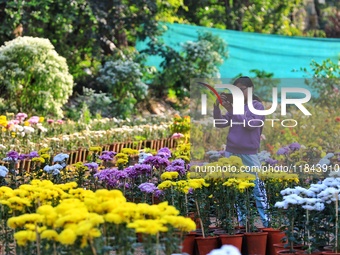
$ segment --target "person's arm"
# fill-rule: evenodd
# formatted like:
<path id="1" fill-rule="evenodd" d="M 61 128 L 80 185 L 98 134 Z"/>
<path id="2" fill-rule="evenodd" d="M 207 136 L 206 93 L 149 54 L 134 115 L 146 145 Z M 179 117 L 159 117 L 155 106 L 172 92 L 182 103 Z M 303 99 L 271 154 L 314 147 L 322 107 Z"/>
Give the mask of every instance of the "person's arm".
<path id="1" fill-rule="evenodd" d="M 230 112 L 226 112 L 228 113 L 224 115 L 223 116 L 219 107 L 219 103 L 217 100 L 215 104 L 214 103 L 213 116 L 216 121 L 215 122 L 215 127 L 220 128 L 224 128 L 229 126 L 230 124 L 231 115 Z M 219 124 L 218 125 L 219 121 L 216 120 L 224 120 L 222 121 L 219 122 L 227 122 L 223 124 Z M 225 120 L 227 121 L 224 121 Z"/>
<path id="2" fill-rule="evenodd" d="M 263 115 L 259 115 L 253 114 L 248 108 L 243 115 L 233 115 L 233 122 L 236 122 L 245 123 L 245 128 L 249 129 L 250 130 L 254 130 L 259 127 L 262 126 L 265 119 Z M 258 110 L 264 110 L 264 106 L 263 105 L 261 102 L 255 101 L 254 104 L 254 108 Z M 250 124 L 249 126 L 249 122 L 250 120 Z"/>

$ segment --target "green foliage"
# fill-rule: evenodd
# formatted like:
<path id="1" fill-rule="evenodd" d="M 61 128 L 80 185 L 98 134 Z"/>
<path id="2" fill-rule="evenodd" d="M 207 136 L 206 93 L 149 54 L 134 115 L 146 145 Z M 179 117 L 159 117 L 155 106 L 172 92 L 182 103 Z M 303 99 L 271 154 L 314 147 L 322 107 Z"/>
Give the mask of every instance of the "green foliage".
<path id="1" fill-rule="evenodd" d="M 126 117 L 135 112 L 135 104 L 144 98 L 146 94 L 147 90 L 147 85 L 142 81 L 143 75 L 143 67 L 132 59 L 125 56 L 125 58 L 119 59 L 108 59 L 100 70 L 99 73 L 98 82 L 102 84 L 106 89 L 111 96 L 112 104 L 112 111 L 116 113 L 120 113 L 121 117 Z"/>
<path id="2" fill-rule="evenodd" d="M 66 107 L 65 109 L 69 115 L 67 117 L 75 120 L 79 120 L 82 112 L 82 108 L 86 105 L 88 111 L 91 116 L 97 115 L 107 117 L 111 117 L 111 111 L 110 107 L 112 103 L 111 95 L 100 91 L 98 92 L 90 88 L 83 87 L 83 93 L 79 95 L 75 96 L 70 107 Z"/>
<path id="3" fill-rule="evenodd" d="M 170 132 L 173 134 L 175 133 L 188 134 L 190 130 L 190 117 L 188 116 L 180 117 L 182 116 L 175 115 L 172 122 L 169 127 L 170 128 Z"/>
<path id="4" fill-rule="evenodd" d="M 20 37 L 8 42 L 0 48 L 0 78 L 1 96 L 6 105 L 19 111 L 23 111 L 29 114 L 34 114 L 49 115 L 61 117 L 63 115 L 61 108 L 67 101 L 72 92 L 73 84 L 73 77 L 69 74 L 67 65 L 65 59 L 57 54 L 53 46 L 48 39 L 28 37 Z"/>
<path id="5" fill-rule="evenodd" d="M 242 31 L 252 32 L 267 33 L 279 34 L 291 36 L 302 35 L 302 31 L 299 27 L 299 24 L 295 24 L 292 21 L 291 16 L 294 11 L 295 10 L 303 6 L 303 0 L 281 0 L 283 1 L 269 0 L 265 1 L 259 0 L 251 0 L 248 4 L 244 4 L 243 7 L 244 8 L 239 14 L 242 18 Z M 245 13 L 240 13 L 243 11 Z"/>
<path id="6" fill-rule="evenodd" d="M 160 31 L 158 28 L 158 24 L 156 20 L 156 16 L 158 12 L 157 3 L 153 0 L 147 0 L 143 1 L 135 0 L 100 1 L 94 0 L 89 0 L 89 2 L 96 17 L 97 17 L 98 23 L 99 34 L 101 42 L 101 46 L 106 55 L 112 54 L 115 50 L 116 47 L 120 49 L 134 44 L 137 38 L 141 40 L 159 35 Z"/>
<path id="7" fill-rule="evenodd" d="M 166 94 L 166 90 L 171 89 L 175 92 L 177 97 L 182 98 L 189 95 L 190 79 L 197 78 L 215 78 L 219 76 L 219 71 L 218 67 L 222 64 L 227 55 L 227 45 L 225 41 L 209 32 L 206 32 L 199 34 L 197 41 L 189 41 L 182 44 L 182 48 L 180 52 L 178 52 L 158 41 L 152 41 L 149 43 L 150 49 L 146 51 L 150 54 L 159 55 L 164 58 L 163 62 L 161 64 L 163 71 L 156 76 L 153 82 L 153 88 L 159 91 L 160 95 Z"/>
<path id="8" fill-rule="evenodd" d="M 85 75 L 83 68 L 85 67 L 79 64 L 84 60 L 91 59 L 97 52 L 98 47 L 94 47 L 96 39 L 97 25 L 97 21 L 87 1 L 88 0 L 67 1 L 69 0 L 33 0 L 29 1 L 19 0 L 18 1 L 10 0 L 8 1 L 2 1 L 4 6 L 3 13 L 4 15 L 0 23 L 0 44 L 15 38 L 15 36 L 20 35 L 18 30 L 22 25 L 22 35 L 26 35 L 36 37 L 48 38 L 55 47 L 57 52 L 62 56 L 65 57 L 70 68 L 70 72 L 75 78 Z M 91 61 L 87 63 L 91 65 Z"/>
<path id="9" fill-rule="evenodd" d="M 156 20 L 166 22 L 173 23 L 175 22 L 180 23 L 184 23 L 185 21 L 183 18 L 178 15 L 178 12 L 179 8 L 184 9 L 182 10 L 188 11 L 188 9 L 186 5 L 185 7 L 184 0 L 157 0 L 157 11 Z"/>
<path id="10" fill-rule="evenodd" d="M 338 63 L 336 63 L 329 59 L 327 59 L 319 63 L 313 60 L 310 65 L 312 70 L 311 76 L 311 79 L 306 79 L 306 83 L 311 86 L 311 88 L 319 95 L 313 98 L 313 101 L 321 105 L 337 107 L 340 102 L 340 84 L 339 80 L 340 74 L 340 67 Z M 306 68 L 302 68 L 303 72 L 307 72 Z"/>
<path id="11" fill-rule="evenodd" d="M 180 11 L 179 13 L 183 16 L 190 22 L 198 25 L 217 28 L 243 31 L 265 33 L 270 33 L 286 35 L 302 35 L 303 33 L 302 22 L 298 19 L 293 17 L 293 13 L 300 8 L 303 8 L 303 0 L 284 0 L 280 1 L 274 0 L 251 0 L 247 1 L 239 0 L 230 0 L 226 1 L 212 0 L 201 0 L 197 1 L 191 0 L 187 0 L 185 3 L 190 12 Z"/>

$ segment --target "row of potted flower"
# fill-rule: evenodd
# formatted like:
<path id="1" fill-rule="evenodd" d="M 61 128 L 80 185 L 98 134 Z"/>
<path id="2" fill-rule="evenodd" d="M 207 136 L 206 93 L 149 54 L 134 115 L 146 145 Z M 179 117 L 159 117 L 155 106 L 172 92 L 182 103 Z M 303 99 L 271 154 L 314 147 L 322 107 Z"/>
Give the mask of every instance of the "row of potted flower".
<path id="1" fill-rule="evenodd" d="M 11 253 L 12 236 L 15 241 L 16 254 L 108 254 L 113 250 L 120 254 L 131 254 L 135 247 L 131 245 L 136 239 L 136 233 L 142 234 L 142 244 L 147 254 L 157 254 L 156 249 L 164 250 L 168 254 L 178 251 L 181 242 L 181 238 L 174 238 L 174 233 L 178 233 L 177 237 L 196 228 L 194 222 L 190 219 L 179 215 L 179 210 L 165 202 L 155 205 L 128 202 L 120 190 L 99 189 L 95 191 L 87 190 L 77 186 L 75 182 L 60 184 L 54 184 L 50 181 L 33 180 L 30 184 L 22 185 L 15 190 L 4 186 L 0 188 L 0 207 L 1 215 L 7 215 L 8 219 L 6 223 L 4 216 L 1 220 L 2 230 L 2 240 L 6 254 Z"/>
<path id="2" fill-rule="evenodd" d="M 128 120 L 104 119 L 93 120 L 87 124 L 69 121 L 46 119 L 43 117 L 33 116 L 29 118 L 23 113 L 19 113 L 9 118 L 4 115 L 0 116 L 0 128 L 1 126 L 0 137 L 1 141 L 0 148 L 0 153 L 10 150 L 16 150 L 26 153 L 33 150 L 38 150 L 44 147 L 50 147 L 58 153 L 78 149 L 79 147 L 109 144 L 126 141 L 142 141 L 148 139 L 157 139 L 171 136 L 170 127 L 172 122 L 163 118 L 150 117 L 143 119 L 137 119 L 133 121 Z"/>

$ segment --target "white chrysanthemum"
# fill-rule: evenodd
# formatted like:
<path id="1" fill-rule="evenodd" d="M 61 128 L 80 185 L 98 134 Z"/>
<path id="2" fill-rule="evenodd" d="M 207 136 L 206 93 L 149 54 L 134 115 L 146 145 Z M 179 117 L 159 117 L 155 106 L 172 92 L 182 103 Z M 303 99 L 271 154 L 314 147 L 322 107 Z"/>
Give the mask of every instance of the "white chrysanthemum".
<path id="1" fill-rule="evenodd" d="M 275 207 L 283 209 L 288 209 L 288 203 L 285 202 L 287 201 L 278 201 L 280 202 L 276 202 L 274 206 Z"/>
<path id="2" fill-rule="evenodd" d="M 217 249 L 215 249 L 211 251 L 206 255 L 241 255 L 240 251 L 234 246 L 232 245 L 223 245 L 221 248 Z"/>
<path id="3" fill-rule="evenodd" d="M 295 193 L 295 189 L 293 188 L 287 188 L 283 190 L 281 190 L 280 194 L 284 196 L 284 195 L 288 195 L 293 194 Z"/>
<path id="4" fill-rule="evenodd" d="M 327 188 L 328 187 L 324 184 L 323 183 L 319 184 L 311 184 L 310 188 L 308 189 L 311 191 L 315 193 L 319 193 Z"/>
<path id="5" fill-rule="evenodd" d="M 35 129 L 32 127 L 28 126 L 24 126 L 23 129 L 25 130 L 23 130 L 25 134 L 29 134 L 34 133 Z"/>
<path id="6" fill-rule="evenodd" d="M 44 133 L 48 131 L 48 129 L 44 127 L 41 123 L 37 123 L 37 125 L 36 125 L 39 130 Z"/>
<path id="7" fill-rule="evenodd" d="M 20 132 L 24 131 L 24 127 L 20 125 L 16 124 L 14 126 L 13 124 L 12 131 L 15 132 Z"/>
<path id="8" fill-rule="evenodd" d="M 334 201 L 336 200 L 336 194 L 339 194 L 339 190 L 333 187 L 328 187 L 317 195 L 317 197 L 321 199 L 322 202 L 329 204 Z"/>

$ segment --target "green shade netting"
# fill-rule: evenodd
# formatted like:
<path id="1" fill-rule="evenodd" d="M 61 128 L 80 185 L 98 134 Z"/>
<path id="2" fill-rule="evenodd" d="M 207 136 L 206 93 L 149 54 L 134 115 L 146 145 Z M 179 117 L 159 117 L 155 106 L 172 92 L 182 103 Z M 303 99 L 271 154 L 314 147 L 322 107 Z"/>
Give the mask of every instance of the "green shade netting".
<path id="1" fill-rule="evenodd" d="M 242 73 L 242 75 L 254 76 L 249 70 L 254 69 L 263 70 L 267 72 L 274 73 L 274 78 L 299 78 L 306 77 L 306 73 L 301 71 L 295 72 L 291 70 L 298 70 L 302 67 L 310 71 L 310 64 L 313 59 L 319 63 L 328 58 L 334 62 L 338 62 L 340 54 L 340 39 L 320 38 L 292 37 L 268 34 L 264 34 L 225 30 L 188 25 L 180 24 L 163 24 L 169 28 L 161 37 L 167 45 L 177 50 L 180 50 L 180 44 L 187 41 L 195 41 L 198 35 L 197 31 L 208 31 L 222 38 L 227 42 L 228 46 L 229 57 L 220 68 L 221 78 L 230 78 Z M 158 68 L 163 58 L 156 56 L 150 56 L 147 61 L 147 64 Z M 142 42 L 138 42 L 136 47 L 138 51 L 146 48 L 146 41 Z"/>

